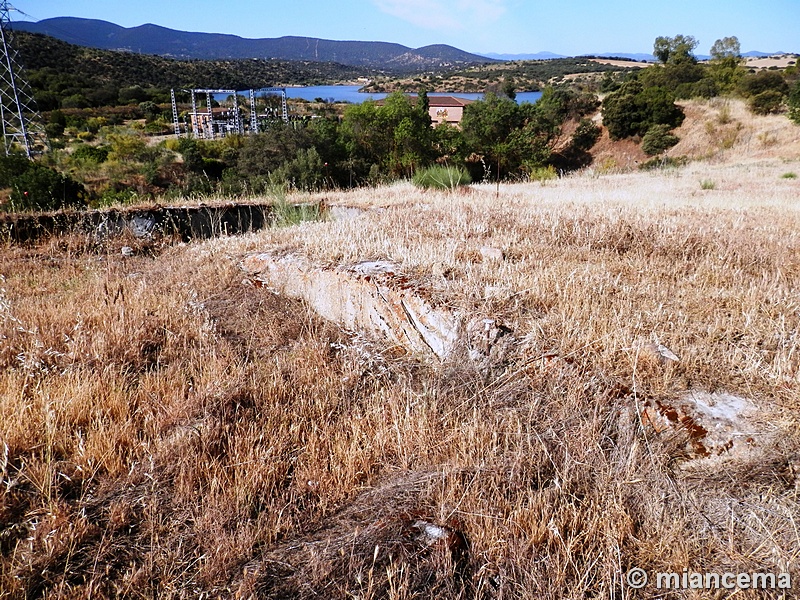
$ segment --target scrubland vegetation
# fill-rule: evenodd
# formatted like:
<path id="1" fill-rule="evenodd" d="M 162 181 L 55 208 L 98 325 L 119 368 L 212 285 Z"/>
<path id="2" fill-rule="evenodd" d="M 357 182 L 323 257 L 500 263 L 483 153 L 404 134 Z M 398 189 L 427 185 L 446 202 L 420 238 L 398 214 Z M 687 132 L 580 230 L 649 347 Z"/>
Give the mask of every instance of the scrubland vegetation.
<path id="1" fill-rule="evenodd" d="M 518 65 L 500 65 L 502 79 L 481 79 L 485 98 L 466 107 L 459 128 L 444 124 L 431 127 L 425 90 L 436 91 L 435 84 L 419 83 L 419 102 L 396 92 L 383 103 L 338 106 L 322 101 L 294 105 L 292 122 L 275 121 L 260 135 L 212 140 L 174 139 L 168 87 L 145 76 L 151 72 L 171 74 L 176 82 L 183 81 L 173 71 L 216 88 L 234 85 L 217 66 L 198 62 L 129 68 L 126 76 L 100 81 L 96 65 L 105 61 L 120 69 L 139 58 L 98 51 L 98 60 L 77 60 L 87 50 L 69 46 L 66 59 L 47 51 L 46 37 L 31 36 L 27 52 L 34 61 L 31 77 L 36 98 L 45 110 L 48 136 L 55 148 L 35 174 L 20 168 L 21 161 L 0 165 L 0 189 L 6 189 L 6 209 L 55 209 L 65 206 L 103 206 L 156 200 L 169 202 L 213 195 L 241 198 L 276 189 L 310 191 L 380 184 L 413 177 L 416 172 L 443 165 L 465 170 L 473 181 L 523 181 L 540 179 L 542 174 L 572 172 L 590 165 L 597 153 L 593 149 L 606 131 L 611 141 L 633 144 L 647 155 L 663 159 L 680 140 L 676 132 L 685 119 L 685 103 L 724 99 L 746 103 L 752 116 L 777 115 L 797 121 L 800 86 L 796 63 L 781 70 L 747 70 L 736 37 L 718 39 L 708 63 L 700 63 L 693 54 L 698 42 L 690 36 L 657 37 L 653 51 L 659 62 L 645 69 L 631 70 L 597 63 L 597 77 L 579 80 L 547 75 L 549 69 L 568 69 L 579 73 L 591 66 L 585 59 L 532 65 L 542 70 L 543 97 L 535 105 L 514 103 Z M 248 71 L 243 76 L 254 87 L 276 85 L 274 77 Z M 189 106 L 179 89 L 180 112 L 185 116 Z M 68 61 L 70 69 L 59 70 L 52 61 Z M 80 82 L 89 82 L 96 94 L 90 97 Z M 239 102 L 247 112 L 245 99 L 232 97 L 224 102 Z M 682 160 L 674 151 L 671 159 Z M 44 168 L 58 172 L 47 175 Z"/>

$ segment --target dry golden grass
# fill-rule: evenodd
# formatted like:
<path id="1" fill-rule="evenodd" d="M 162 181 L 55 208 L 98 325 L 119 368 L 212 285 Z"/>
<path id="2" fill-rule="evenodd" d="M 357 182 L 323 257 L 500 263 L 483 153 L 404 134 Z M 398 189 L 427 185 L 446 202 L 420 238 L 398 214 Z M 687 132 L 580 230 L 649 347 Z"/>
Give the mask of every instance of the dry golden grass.
<path id="1" fill-rule="evenodd" d="M 753 68 L 762 69 L 768 69 L 771 67 L 777 67 L 782 69 L 797 63 L 796 62 L 798 57 L 794 54 L 785 54 L 767 57 L 748 57 L 746 60 L 746 67 L 749 69 Z"/>
<path id="2" fill-rule="evenodd" d="M 709 159 L 716 161 L 741 163 L 774 159 L 778 158 L 796 162 L 800 156 L 800 127 L 789 125 L 785 115 L 756 115 L 751 112 L 744 101 L 730 98 L 716 98 L 706 101 L 693 100 L 680 103 L 686 114 L 685 123 L 674 131 L 681 141 L 668 151 L 669 156 L 688 156 L 694 159 Z"/>
<path id="3" fill-rule="evenodd" d="M 348 598 L 664 598 L 653 586 L 637 593 L 623 585 L 624 573 L 634 565 L 652 571 L 795 571 L 800 550 L 798 386 L 800 371 L 800 223 L 796 182 L 780 175 L 798 167 L 778 162 L 737 166 L 703 163 L 677 171 L 606 176 L 591 173 L 541 184 L 473 188 L 461 194 L 422 192 L 406 185 L 325 196 L 327 202 L 369 209 L 349 220 L 312 223 L 122 257 L 116 247 L 90 248 L 80 239 L 55 240 L 32 248 L 7 247 L 0 252 L 0 592 L 11 598 L 185 597 Z M 243 285 L 239 262 L 248 251 L 296 251 L 325 266 L 378 258 L 396 261 L 431 299 L 469 315 L 494 317 L 511 327 L 519 341 L 510 360 L 491 378 L 464 360 L 432 364 L 321 321 L 300 303 Z M 644 401 L 671 397 L 689 389 L 725 391 L 753 399 L 764 434 L 749 453 L 702 460 L 690 455 L 685 434 L 659 435 L 640 419 Z M 657 340 L 681 357 L 678 363 L 662 364 L 642 351 L 642 343 Z M 505 261 L 482 263 L 480 248 L 501 247 Z M 718 597 L 686 590 L 669 598 Z M 714 190 L 701 190 L 700 180 L 714 180 Z"/>

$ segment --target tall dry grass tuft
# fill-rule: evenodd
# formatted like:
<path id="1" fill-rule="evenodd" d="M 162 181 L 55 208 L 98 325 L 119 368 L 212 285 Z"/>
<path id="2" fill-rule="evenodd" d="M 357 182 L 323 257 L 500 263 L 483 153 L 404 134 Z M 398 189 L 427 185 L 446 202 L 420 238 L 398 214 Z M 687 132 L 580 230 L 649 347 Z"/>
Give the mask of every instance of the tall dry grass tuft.
<path id="1" fill-rule="evenodd" d="M 323 222 L 122 256 L 117 247 L 92 248 L 77 238 L 0 251 L 0 590 L 9 597 L 165 597 L 194 596 L 290 598 L 504 598 L 661 597 L 653 586 L 637 593 L 624 585 L 624 573 L 634 565 L 650 571 L 794 571 L 800 548 L 796 527 L 800 446 L 797 435 L 799 226 L 792 183 L 777 176 L 786 166 L 729 168 L 704 166 L 682 172 L 560 179 L 543 186 L 505 186 L 458 195 L 419 192 L 408 186 L 328 196 L 329 204 L 383 205 L 349 220 Z M 319 319 L 302 304 L 242 283 L 241 257 L 256 249 L 303 253 L 324 267 L 376 258 L 394 260 L 429 299 L 470 316 L 492 316 L 512 329 L 519 343 L 492 377 L 464 360 L 432 364 Z M 688 428 L 655 429 L 647 418 L 646 403 L 669 399 L 691 389 L 746 395 L 758 408 L 756 437 L 747 452 L 702 458 L 693 452 Z M 484 262 L 480 250 L 487 246 L 503 249 L 503 261 Z M 663 361 L 647 349 L 661 343 L 680 359 Z M 697 180 L 707 176 L 719 183 L 711 194 L 698 191 Z"/>

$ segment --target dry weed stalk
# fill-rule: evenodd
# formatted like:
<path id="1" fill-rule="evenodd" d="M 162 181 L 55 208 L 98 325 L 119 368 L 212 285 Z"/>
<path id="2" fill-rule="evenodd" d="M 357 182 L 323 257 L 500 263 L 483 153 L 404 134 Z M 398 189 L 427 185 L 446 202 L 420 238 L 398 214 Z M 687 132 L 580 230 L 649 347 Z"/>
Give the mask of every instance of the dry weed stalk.
<path id="1" fill-rule="evenodd" d="M 407 186 L 330 196 L 328 202 L 384 206 L 348 221 L 307 224 L 124 258 L 115 248 L 90 249 L 79 240 L 3 250 L 0 260 L 0 589 L 9 597 L 218 597 L 499 598 L 656 597 L 652 588 L 637 595 L 622 584 L 631 565 L 653 571 L 794 569 L 800 550 L 797 528 L 798 455 L 797 412 L 800 240 L 792 184 L 772 176 L 786 166 L 705 167 L 719 184 L 712 196 L 697 193 L 697 172 L 569 178 L 544 186 L 502 186 L 499 200 L 479 186 L 464 196 L 421 194 Z M 312 314 L 301 304 L 241 284 L 238 260 L 251 250 L 295 250 L 325 265 L 382 257 L 399 263 L 438 302 L 503 319 L 521 339 L 514 358 L 496 378 L 487 379 L 468 363 L 425 364 L 379 342 L 345 334 Z M 686 435 L 660 436 L 642 420 L 644 402 L 692 388 L 733 391 L 754 399 L 770 441 L 745 456 L 697 460 L 687 453 Z M 661 343 L 681 358 L 664 362 L 643 349 Z M 480 247 L 502 248 L 505 261 L 482 262 Z"/>

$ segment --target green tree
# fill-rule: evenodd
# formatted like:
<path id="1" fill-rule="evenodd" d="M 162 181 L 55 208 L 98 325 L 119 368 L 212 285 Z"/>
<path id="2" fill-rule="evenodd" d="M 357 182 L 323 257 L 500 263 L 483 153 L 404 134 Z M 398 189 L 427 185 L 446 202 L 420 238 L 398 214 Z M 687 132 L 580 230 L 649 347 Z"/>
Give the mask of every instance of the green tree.
<path id="1" fill-rule="evenodd" d="M 152 122 L 158 118 L 162 113 L 161 109 L 157 104 L 149 100 L 139 103 L 139 108 L 142 112 L 147 122 Z"/>
<path id="2" fill-rule="evenodd" d="M 408 97 L 398 91 L 387 97 L 381 104 L 371 101 L 348 107 L 345 112 L 342 124 L 342 133 L 348 153 L 351 165 L 359 164 L 373 170 L 373 175 L 378 176 L 382 173 L 394 176 L 411 175 L 415 169 L 428 164 L 433 158 L 433 136 L 430 117 L 425 107 L 426 99 L 425 95 L 415 103 Z"/>
<path id="3" fill-rule="evenodd" d="M 585 164 L 587 158 L 577 146 L 573 148 L 572 140 L 565 145 L 561 138 L 563 125 L 567 120 L 580 118 L 595 111 L 600 103 L 593 94 L 581 94 L 566 89 L 547 87 L 537 104 L 517 104 L 509 99 L 487 93 L 484 100 L 470 104 L 465 109 L 461 124 L 463 141 L 462 152 L 471 165 L 473 178 L 482 178 L 484 169 L 489 168 L 494 177 L 503 177 L 516 174 L 531 173 L 544 167 L 555 165 L 566 169 L 578 164 Z M 593 145 L 597 132 L 592 123 L 584 123 L 581 129 L 583 137 L 579 136 L 578 144 Z"/>
<path id="4" fill-rule="evenodd" d="M 462 134 L 465 147 L 476 158 L 481 157 L 496 178 L 502 177 L 507 171 L 513 169 L 513 163 L 523 144 L 519 135 L 509 143 L 512 132 L 518 131 L 524 124 L 524 116 L 516 102 L 505 97 L 500 97 L 490 92 L 485 94 L 484 99 L 465 106 L 461 124 Z M 481 177 L 473 173 L 473 180 Z"/>
<path id="5" fill-rule="evenodd" d="M 364 168 L 368 169 L 371 165 L 380 163 L 389 150 L 390 144 L 389 136 L 390 132 L 386 130 L 378 105 L 374 100 L 368 100 L 360 104 L 355 104 L 346 108 L 342 123 L 342 136 L 349 158 L 349 171 L 356 171 L 356 176 L 361 177 L 365 176 Z"/>
<path id="6" fill-rule="evenodd" d="M 11 188 L 14 180 L 30 168 L 32 164 L 30 160 L 23 154 L 11 154 L 4 156 L 0 153 L 0 189 Z"/>
<path id="7" fill-rule="evenodd" d="M 693 55 L 693 51 L 698 46 L 698 41 L 692 36 L 677 35 L 672 38 L 663 36 L 657 37 L 654 43 L 653 55 L 663 64 L 691 61 L 697 62 Z"/>
<path id="8" fill-rule="evenodd" d="M 665 37 L 657 37 L 654 44 L 654 55 L 659 59 L 660 64 L 646 70 L 639 75 L 639 79 L 645 87 L 660 87 L 668 90 L 677 97 L 685 98 L 694 95 L 694 85 L 704 77 L 704 70 L 698 63 L 693 53 L 698 43 L 692 36 L 677 35 L 673 38 Z"/>
<path id="9" fill-rule="evenodd" d="M 45 126 L 46 135 L 50 138 L 57 138 L 63 136 L 67 121 L 65 115 L 59 110 L 55 110 L 50 113 L 49 122 Z"/>
<path id="10" fill-rule="evenodd" d="M 379 110 L 387 127 L 393 131 L 388 159 L 388 170 L 389 174 L 411 176 L 416 169 L 428 165 L 432 158 L 432 137 L 431 121 L 428 110 L 427 93 L 414 104 L 410 98 L 402 94 L 396 93 L 389 96 Z"/>
<path id="11" fill-rule="evenodd" d="M 710 74 L 720 93 L 729 93 L 734 90 L 745 74 L 744 61 L 741 55 L 741 46 L 736 36 L 722 38 L 715 41 L 710 50 L 711 58 L 709 65 Z"/>
<path id="12" fill-rule="evenodd" d="M 433 129 L 433 143 L 434 151 L 438 158 L 446 162 L 451 162 L 459 156 L 463 156 L 465 145 L 461 129 L 443 121 Z"/>
<path id="13" fill-rule="evenodd" d="M 326 180 L 326 185 L 337 184 L 345 187 L 349 182 L 349 172 L 346 166 L 347 156 L 347 149 L 340 131 L 340 125 L 337 118 L 321 118 L 312 120 L 307 127 L 307 131 L 311 138 L 313 145 L 323 162 Z"/>
<path id="14" fill-rule="evenodd" d="M 295 159 L 301 150 L 308 149 L 312 144 L 312 140 L 306 130 L 301 128 L 297 129 L 287 124 L 282 124 L 271 128 L 265 132 L 254 135 L 248 136 L 240 150 L 236 167 L 239 174 L 246 179 L 259 178 L 264 178 L 287 162 Z"/>
<path id="15" fill-rule="evenodd" d="M 121 104 L 137 104 L 149 100 L 149 95 L 142 87 L 138 85 L 121 88 L 119 91 L 118 99 Z"/>
<path id="16" fill-rule="evenodd" d="M 315 191 L 323 187 L 325 178 L 325 172 L 324 165 L 317 150 L 313 147 L 306 149 L 300 150 L 294 159 L 285 163 L 273 172 L 271 179 L 272 183 L 279 182 L 290 188 L 306 191 Z"/>
<path id="17" fill-rule="evenodd" d="M 189 138 L 179 138 L 177 150 L 182 156 L 184 166 L 188 171 L 196 173 L 202 173 L 204 164 L 203 157 L 198 143 L 195 139 Z"/>
<path id="18" fill-rule="evenodd" d="M 90 103 L 84 95 L 80 93 L 76 93 L 65 97 L 61 101 L 61 107 L 64 108 L 80 109 L 89 107 Z"/>

